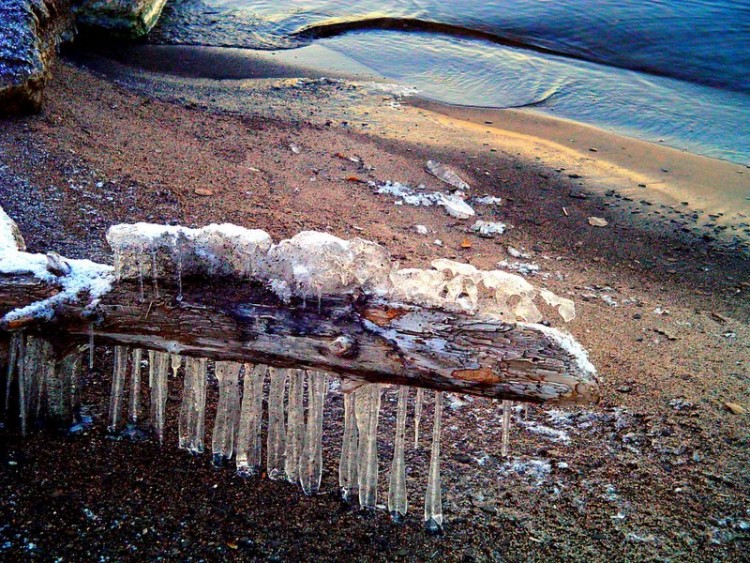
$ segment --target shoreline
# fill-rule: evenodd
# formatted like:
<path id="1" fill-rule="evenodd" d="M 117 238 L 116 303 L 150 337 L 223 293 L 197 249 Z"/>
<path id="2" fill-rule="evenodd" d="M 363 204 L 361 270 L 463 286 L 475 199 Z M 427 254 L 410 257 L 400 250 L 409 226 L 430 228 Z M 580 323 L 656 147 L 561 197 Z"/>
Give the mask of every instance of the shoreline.
<path id="1" fill-rule="evenodd" d="M 683 205 L 706 215 L 721 213 L 720 223 L 743 223 L 750 215 L 750 167 L 681 150 L 608 131 L 588 124 L 524 109 L 495 110 L 488 108 L 470 108 L 453 106 L 416 98 L 409 103 L 438 114 L 469 123 L 474 128 L 496 131 L 511 141 L 502 143 L 508 148 L 516 141 L 523 145 L 542 144 L 547 150 L 545 156 L 549 159 L 554 152 L 562 154 L 559 162 L 590 170 L 593 165 L 599 184 L 614 180 L 620 185 L 621 193 L 626 196 L 651 196 L 659 203 L 671 205 Z M 721 190 L 713 188 L 721 184 Z"/>
<path id="2" fill-rule="evenodd" d="M 394 95 L 402 112 L 384 111 L 369 83 L 389 85 L 389 81 L 329 49 L 314 45 L 303 49 L 269 52 L 230 48 L 162 46 L 145 45 L 117 55 L 115 59 L 120 68 L 106 68 L 89 54 L 83 54 L 84 63 L 98 71 L 127 81 L 161 96 L 159 82 L 169 81 L 172 98 L 177 90 L 196 103 L 230 111 L 265 111 L 256 104 L 249 108 L 222 101 L 228 91 L 258 90 L 261 99 L 273 80 L 316 79 L 329 78 L 363 86 L 365 91 L 355 100 L 334 96 L 315 100 L 321 106 L 328 106 L 327 117 L 341 115 L 345 105 L 355 106 L 353 113 L 358 117 L 382 122 L 382 128 L 376 123 L 367 127 L 376 135 L 404 140 L 403 130 L 418 142 L 430 142 L 429 136 L 439 137 L 456 148 L 487 145 L 490 152 L 501 151 L 541 162 L 547 167 L 576 179 L 582 188 L 601 194 L 614 189 L 620 198 L 642 202 L 647 206 L 660 206 L 684 228 L 722 240 L 750 252 L 750 167 L 681 150 L 657 143 L 626 136 L 590 125 L 532 110 L 479 108 L 454 106 L 413 95 Z M 213 90 L 211 95 L 201 95 L 200 89 Z M 465 142 L 455 139 L 457 128 Z M 316 122 L 314 115 L 299 118 Z M 423 129 L 415 132 L 415 123 Z M 317 119 L 318 124 L 331 119 Z"/>

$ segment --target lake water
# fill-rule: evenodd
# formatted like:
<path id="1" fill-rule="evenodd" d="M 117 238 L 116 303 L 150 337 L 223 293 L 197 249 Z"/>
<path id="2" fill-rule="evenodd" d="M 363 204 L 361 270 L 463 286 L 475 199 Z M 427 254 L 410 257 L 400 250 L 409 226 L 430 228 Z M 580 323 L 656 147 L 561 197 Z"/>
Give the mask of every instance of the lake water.
<path id="1" fill-rule="evenodd" d="M 750 1 L 666 0 L 560 0 L 465 0 L 461 1 L 411 0 L 349 1 L 179 0 L 170 2 L 149 41 L 159 43 L 227 46 L 260 49 L 291 49 L 317 42 L 349 57 L 380 75 L 419 89 L 424 96 L 451 104 L 493 107 L 525 107 L 710 156 L 750 164 Z"/>

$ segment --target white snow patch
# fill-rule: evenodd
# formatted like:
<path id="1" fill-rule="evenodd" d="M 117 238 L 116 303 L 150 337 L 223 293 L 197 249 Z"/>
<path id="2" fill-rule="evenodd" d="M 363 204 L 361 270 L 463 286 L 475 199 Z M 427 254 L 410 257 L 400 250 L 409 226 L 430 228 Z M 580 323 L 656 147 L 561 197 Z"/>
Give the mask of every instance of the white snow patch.
<path id="1" fill-rule="evenodd" d="M 551 464 L 548 460 L 526 459 L 517 458 L 512 461 L 507 462 L 500 467 L 500 472 L 506 475 L 514 473 L 517 475 L 525 477 L 535 481 L 537 485 L 541 485 L 551 473 Z"/>
<path id="2" fill-rule="evenodd" d="M 417 191 L 410 187 L 398 182 L 387 181 L 387 182 L 380 184 L 373 182 L 369 182 L 370 186 L 376 188 L 378 194 L 390 195 L 394 197 L 400 198 L 399 202 L 414 206 L 442 206 L 448 214 L 456 218 L 463 219 L 467 219 L 475 215 L 475 211 L 459 195 L 453 194 L 446 194 L 442 192 L 429 192 Z"/>
<path id="3" fill-rule="evenodd" d="M 506 223 L 499 222 L 489 222 L 478 220 L 472 225 L 471 230 L 483 237 L 487 238 L 491 238 L 496 235 L 505 234 L 507 227 Z"/>
<path id="4" fill-rule="evenodd" d="M 6 214 L 4 210 L 0 206 L 0 254 L 10 252 L 25 251 L 25 244 L 16 223 Z"/>
<path id="5" fill-rule="evenodd" d="M 512 271 L 514 271 L 524 276 L 536 275 L 540 270 L 540 266 L 534 263 L 511 261 L 504 260 L 497 263 L 498 267 Z"/>
<path id="6" fill-rule="evenodd" d="M 571 355 L 574 359 L 582 375 L 588 375 L 592 381 L 597 374 L 596 369 L 590 361 L 586 351 L 571 335 L 549 327 L 540 324 L 533 327 L 543 333 Z"/>
<path id="7" fill-rule="evenodd" d="M 44 282 L 60 286 L 60 292 L 51 297 L 8 312 L 2 319 L 6 322 L 29 316 L 29 317 L 52 319 L 56 306 L 76 301 L 81 294 L 88 293 L 90 301 L 94 301 L 109 291 L 113 282 L 112 267 L 95 263 L 89 260 L 65 260 L 66 264 L 70 266 L 70 271 L 65 275 L 58 277 L 47 270 L 48 258 L 43 254 L 34 254 L 16 251 L 11 251 L 0 254 L 0 274 L 30 274 Z"/>
<path id="8" fill-rule="evenodd" d="M 485 196 L 474 199 L 474 202 L 481 205 L 486 205 L 497 206 L 502 204 L 502 199 L 499 197 L 488 196 Z"/>
<path id="9" fill-rule="evenodd" d="M 571 439 L 567 432 L 546 426 L 533 421 L 524 421 L 522 420 L 517 422 L 529 431 L 540 435 L 550 439 L 553 442 L 565 444 L 569 444 Z"/>
<path id="10" fill-rule="evenodd" d="M 508 254 L 512 257 L 517 258 L 529 259 L 531 257 L 530 254 L 509 246 L 507 249 Z"/>
<path id="11" fill-rule="evenodd" d="M 576 316 L 573 301 L 559 297 L 547 290 L 538 290 L 522 277 L 500 270 L 479 270 L 474 266 L 445 259 L 439 259 L 432 262 L 433 269 L 429 270 L 412 268 L 393 271 L 389 277 L 392 284 L 391 296 L 409 303 L 432 306 L 481 315 L 510 322 L 524 321 L 535 323 L 542 321 L 542 315 L 534 301 L 539 297 L 557 309 L 564 321 L 568 322 Z"/>

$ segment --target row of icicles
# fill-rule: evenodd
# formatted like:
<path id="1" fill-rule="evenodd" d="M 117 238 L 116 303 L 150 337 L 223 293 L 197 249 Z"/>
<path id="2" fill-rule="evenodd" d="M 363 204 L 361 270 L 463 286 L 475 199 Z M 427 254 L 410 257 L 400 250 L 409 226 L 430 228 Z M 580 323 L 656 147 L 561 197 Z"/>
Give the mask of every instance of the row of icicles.
<path id="1" fill-rule="evenodd" d="M 321 485 L 323 421 L 324 404 L 329 386 L 329 377 L 324 372 L 217 361 L 213 369 L 220 388 L 211 446 L 214 463 L 219 466 L 235 460 L 237 472 L 245 476 L 256 476 L 262 473 L 262 429 L 264 385 L 268 376 L 266 459 L 266 473 L 271 480 L 283 479 L 299 485 L 307 496 L 317 494 Z M 25 434 L 29 416 L 40 415 L 45 408 L 48 415 L 60 416 L 77 402 L 77 355 L 67 362 L 53 362 L 51 346 L 43 339 L 16 333 L 12 336 L 6 384 L 5 411 L 9 409 L 12 380 L 17 380 L 21 431 Z M 343 501 L 352 502 L 357 497 L 362 508 L 376 509 L 378 490 L 377 428 L 384 384 L 366 384 L 344 395 L 344 431 L 338 474 Z M 204 452 L 207 360 L 148 350 L 149 420 L 157 439 L 163 442 L 166 413 L 168 375 L 184 367 L 184 387 L 178 425 L 179 447 L 195 454 Z M 133 432 L 141 418 L 141 385 L 143 350 L 117 346 L 114 350 L 114 367 L 107 420 L 109 432 Z M 389 478 L 388 510 L 395 521 L 401 521 L 407 513 L 405 453 L 408 387 L 399 386 L 393 456 Z M 435 391 L 431 452 L 424 508 L 425 528 L 431 532 L 440 532 L 443 524 L 439 463 L 443 392 Z M 419 428 L 426 390 L 418 388 L 414 403 L 414 448 L 418 447 Z M 503 455 L 507 457 L 511 401 L 504 401 L 502 443 Z M 307 409 L 305 405 L 305 386 L 307 390 Z M 90 368 L 94 356 L 90 353 Z"/>

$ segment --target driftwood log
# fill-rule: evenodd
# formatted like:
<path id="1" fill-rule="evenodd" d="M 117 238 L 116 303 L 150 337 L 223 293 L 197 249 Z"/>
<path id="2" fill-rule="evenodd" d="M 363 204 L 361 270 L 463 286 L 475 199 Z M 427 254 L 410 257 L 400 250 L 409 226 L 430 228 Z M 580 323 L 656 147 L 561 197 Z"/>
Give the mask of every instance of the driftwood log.
<path id="1" fill-rule="evenodd" d="M 260 363 L 281 367 L 324 370 L 352 380 L 400 384 L 519 401 L 587 404 L 598 401 L 599 387 L 588 372 L 581 369 L 573 353 L 548 336 L 543 326 L 481 320 L 468 315 L 403 304 L 390 303 L 365 297 L 284 304 L 258 283 L 196 278 L 184 280 L 181 299 L 176 299 L 176 288 L 159 287 L 158 297 L 150 287 L 142 299 L 139 283 L 120 282 L 92 308 L 84 295 L 79 302 L 59 304 L 51 319 L 19 318 L 0 326 L 3 331 L 23 330 L 41 335 L 52 344 L 61 359 L 89 339 L 92 330 L 97 345 L 126 345 L 218 360 Z M 31 275 L 0 275 L 0 315 L 55 294 L 55 283 L 45 283 Z"/>

